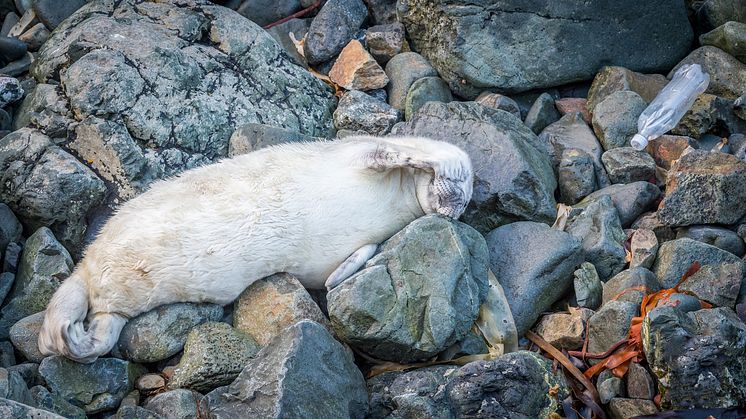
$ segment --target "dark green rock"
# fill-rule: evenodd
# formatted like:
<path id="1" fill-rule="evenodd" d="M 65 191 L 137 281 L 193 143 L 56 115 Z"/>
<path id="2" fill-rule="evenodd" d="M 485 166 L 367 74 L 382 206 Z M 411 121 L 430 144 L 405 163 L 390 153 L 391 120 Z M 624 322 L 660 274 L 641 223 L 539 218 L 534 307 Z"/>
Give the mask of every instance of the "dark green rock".
<path id="1" fill-rule="evenodd" d="M 453 373 L 457 371 L 458 367 L 445 365 L 422 368 L 405 372 L 388 372 L 375 376 L 367 381 L 370 404 L 369 419 L 381 419 L 397 417 L 426 417 L 449 418 L 453 417 L 445 392 L 441 391 Z"/>
<path id="2" fill-rule="evenodd" d="M 65 150 L 53 144 L 49 137 L 34 129 L 24 128 L 3 137 L 0 142 L 0 201 L 5 202 L 13 211 L 20 221 L 33 230 L 43 227 L 49 227 L 60 242 L 74 251 L 79 251 L 86 228 L 86 215 L 103 202 L 106 188 L 103 182 L 94 172 Z"/>
<path id="3" fill-rule="evenodd" d="M 9 302 L 0 311 L 0 339 L 8 339 L 10 327 L 23 318 L 44 310 L 52 296 L 63 280 L 71 273 L 73 266 L 72 258 L 65 248 L 56 240 L 54 234 L 47 228 L 43 227 L 38 230 L 27 240 L 18 273 L 15 279 L 15 284 L 8 298 Z"/>
<path id="4" fill-rule="evenodd" d="M 40 408 L 63 416 L 69 419 L 87 419 L 86 412 L 82 409 L 70 403 L 61 397 L 51 393 L 44 387 L 39 385 L 30 389 L 35 405 Z"/>
<path id="5" fill-rule="evenodd" d="M 328 0 L 322 7 L 310 25 L 304 45 L 305 58 L 311 65 L 327 62 L 336 56 L 354 36 L 369 13 L 362 0 Z"/>
<path id="6" fill-rule="evenodd" d="M 622 229 L 617 210 L 609 196 L 603 196 L 586 206 L 580 214 L 572 218 L 565 230 L 582 242 L 581 246 L 585 254 L 585 260 L 595 266 L 601 280 L 605 281 L 623 269 L 626 263 L 625 258 L 626 254 L 623 244 L 626 239 L 626 235 Z"/>
<path id="7" fill-rule="evenodd" d="M 430 358 L 464 337 L 472 326 L 487 292 L 488 251 L 483 238 L 477 231 L 462 223 L 433 215 L 417 219 L 381 245 L 379 253 L 366 263 L 362 270 L 328 293 L 328 310 L 333 329 L 339 338 L 373 357 L 400 362 L 410 362 Z"/>
<path id="8" fill-rule="evenodd" d="M 554 98 L 547 93 L 542 93 L 533 104 L 526 115 L 524 123 L 531 130 L 538 135 L 550 124 L 560 119 L 561 116 L 554 105 Z"/>

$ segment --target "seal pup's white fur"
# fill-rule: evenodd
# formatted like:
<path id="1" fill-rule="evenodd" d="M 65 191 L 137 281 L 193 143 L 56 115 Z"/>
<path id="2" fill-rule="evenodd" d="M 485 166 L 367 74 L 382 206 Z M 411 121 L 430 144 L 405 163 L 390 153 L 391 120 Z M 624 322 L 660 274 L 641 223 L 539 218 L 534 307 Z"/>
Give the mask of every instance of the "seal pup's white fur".
<path id="1" fill-rule="evenodd" d="M 64 281 L 50 301 L 39 336 L 39 349 L 46 355 L 58 353 L 80 362 L 90 362 L 112 350 L 127 319 L 161 305 L 177 302 L 210 302 L 224 305 L 234 300 L 252 282 L 280 271 L 296 276 L 307 288 L 333 287 L 356 271 L 376 251 L 374 247 L 425 213 L 437 213 L 456 218 L 462 213 L 472 194 L 472 168 L 468 156 L 455 145 L 423 138 L 389 138 L 355 137 L 342 141 L 289 144 L 272 147 L 185 172 L 173 179 L 155 183 L 148 191 L 122 205 L 118 212 L 107 222 L 70 277 Z"/>

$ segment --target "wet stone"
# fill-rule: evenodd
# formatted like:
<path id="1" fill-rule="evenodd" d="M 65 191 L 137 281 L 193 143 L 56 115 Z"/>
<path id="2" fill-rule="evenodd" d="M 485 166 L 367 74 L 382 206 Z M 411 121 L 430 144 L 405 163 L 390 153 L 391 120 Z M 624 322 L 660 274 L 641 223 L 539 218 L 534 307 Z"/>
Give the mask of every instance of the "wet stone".
<path id="1" fill-rule="evenodd" d="M 619 218 L 624 229 L 633 222 L 643 213 L 652 207 L 661 195 L 660 189 L 655 185 L 648 182 L 639 181 L 628 184 L 615 184 L 605 188 L 595 191 L 574 207 L 579 208 L 583 208 L 589 204 L 598 200 L 605 196 L 609 196 L 617 210 Z"/>
<path id="2" fill-rule="evenodd" d="M 652 400 L 655 395 L 655 384 L 650 374 L 646 369 L 646 368 L 637 363 L 631 362 L 626 377 L 626 384 L 627 396 L 630 398 Z"/>
<path id="3" fill-rule="evenodd" d="M 311 65 L 318 64 L 328 61 L 335 57 L 353 37 L 358 30 L 368 14 L 365 4 L 360 0 L 330 0 L 325 3 L 312 22 L 304 44 L 305 57 Z"/>
<path id="4" fill-rule="evenodd" d="M 688 238 L 712 245 L 741 257 L 746 251 L 746 246 L 742 238 L 734 231 L 721 227 L 702 225 L 691 226 L 678 229 L 676 238 Z"/>
<path id="5" fill-rule="evenodd" d="M 624 396 L 624 383 L 620 378 L 616 377 L 610 377 L 605 380 L 601 381 L 600 378 L 597 388 L 601 402 L 604 404 L 608 404 L 613 398 L 618 397 Z"/>

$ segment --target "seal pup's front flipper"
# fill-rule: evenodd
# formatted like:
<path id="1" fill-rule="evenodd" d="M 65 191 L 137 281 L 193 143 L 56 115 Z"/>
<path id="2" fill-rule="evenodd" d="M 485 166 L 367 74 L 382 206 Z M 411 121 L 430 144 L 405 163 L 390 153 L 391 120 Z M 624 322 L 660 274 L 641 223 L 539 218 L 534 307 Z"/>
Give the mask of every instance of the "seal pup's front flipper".
<path id="1" fill-rule="evenodd" d="M 325 283 L 326 288 L 330 291 L 360 269 L 374 254 L 378 248 L 378 244 L 368 244 L 363 246 L 352 254 L 330 274 Z"/>

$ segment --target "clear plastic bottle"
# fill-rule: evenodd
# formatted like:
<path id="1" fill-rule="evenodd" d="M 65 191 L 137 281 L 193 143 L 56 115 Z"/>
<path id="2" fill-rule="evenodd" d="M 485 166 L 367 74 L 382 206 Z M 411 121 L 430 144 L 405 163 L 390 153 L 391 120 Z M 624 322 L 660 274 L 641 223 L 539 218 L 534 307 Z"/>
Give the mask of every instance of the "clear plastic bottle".
<path id="1" fill-rule="evenodd" d="M 649 141 L 662 135 L 674 128 L 699 95 L 705 91 L 709 83 L 709 75 L 703 72 L 701 67 L 697 64 L 689 64 L 681 67 L 677 70 L 672 79 L 660 92 L 638 118 L 638 132 L 631 140 L 632 147 L 637 150 L 643 150 L 647 145 Z"/>

